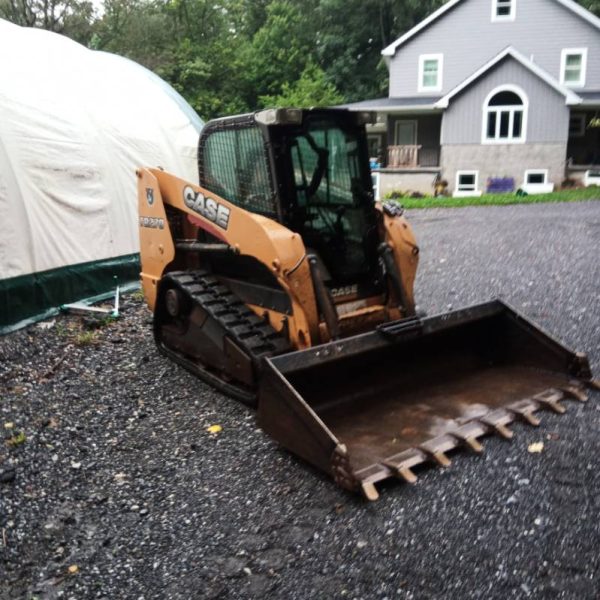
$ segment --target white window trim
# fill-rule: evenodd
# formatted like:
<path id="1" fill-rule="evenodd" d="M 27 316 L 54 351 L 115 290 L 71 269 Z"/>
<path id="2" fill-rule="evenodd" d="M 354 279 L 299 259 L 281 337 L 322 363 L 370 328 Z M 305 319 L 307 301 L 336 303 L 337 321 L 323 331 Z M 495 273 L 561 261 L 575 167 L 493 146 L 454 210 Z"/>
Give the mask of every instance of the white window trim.
<path id="1" fill-rule="evenodd" d="M 482 108 L 482 144 L 491 145 L 521 144 L 526 143 L 527 131 L 529 99 L 521 87 L 509 84 L 496 87 L 485 98 Z M 489 103 L 493 96 L 503 91 L 509 91 L 518 95 L 521 99 L 523 103 L 522 108 L 523 114 L 521 126 L 521 136 L 517 138 L 512 137 L 499 139 L 499 138 L 491 139 L 487 138 L 487 130 L 488 116 L 489 112 L 503 110 L 509 110 L 511 113 L 509 123 L 509 132 L 512 131 L 512 127 L 514 120 L 514 112 L 519 109 L 512 106 L 502 107 L 504 106 L 496 106 L 489 110 Z M 497 118 L 497 130 L 500 125 L 500 120 Z"/>
<path id="2" fill-rule="evenodd" d="M 548 169 L 526 169 L 524 176 L 524 184 L 531 185 L 542 185 L 540 184 L 530 184 L 528 181 L 528 177 L 533 174 L 541 174 L 544 176 L 544 180 L 542 184 L 548 183 L 548 176 L 549 172 Z"/>
<path id="3" fill-rule="evenodd" d="M 418 87 L 417 85 L 418 92 L 435 92 L 433 91 L 441 92 L 443 85 L 443 70 L 444 54 L 424 54 L 419 56 L 418 73 Z M 435 86 L 423 86 L 424 66 L 426 60 L 437 60 L 438 64 L 437 81 Z"/>
<path id="4" fill-rule="evenodd" d="M 586 131 L 586 120 L 587 118 L 585 113 L 571 113 L 569 121 L 569 138 L 580 138 L 585 137 Z M 579 121 L 579 129 L 571 135 L 570 128 L 571 119 L 575 119 L 576 117 Z"/>
<path id="5" fill-rule="evenodd" d="M 498 16 L 497 13 L 498 4 L 498 0 L 492 0 L 492 9 L 491 18 L 492 22 L 510 22 L 515 21 L 516 17 L 516 6 L 517 0 L 511 0 L 511 11 L 509 15 L 505 16 Z"/>
<path id="6" fill-rule="evenodd" d="M 554 189 L 554 184 L 548 181 L 549 173 L 548 169 L 529 169 L 525 170 L 523 182 L 521 189 L 522 189 L 529 194 L 534 194 L 551 193 Z M 528 177 L 532 174 L 543 174 L 545 180 L 541 183 L 528 183 Z"/>
<path id="7" fill-rule="evenodd" d="M 584 177 L 584 185 L 587 187 L 594 185 L 600 185 L 600 177 L 598 170 L 594 169 L 595 170 L 586 170 Z"/>
<path id="8" fill-rule="evenodd" d="M 563 85 L 572 88 L 580 88 L 585 87 L 586 80 L 588 48 L 566 48 L 561 51 L 560 82 Z M 574 55 L 579 53 L 582 57 L 581 64 L 580 80 L 575 82 L 573 81 L 565 81 L 565 77 L 566 59 L 568 55 Z"/>
<path id="9" fill-rule="evenodd" d="M 483 193 L 479 189 L 479 172 L 474 170 L 460 170 L 456 172 L 455 184 L 455 188 L 453 193 L 453 197 L 479 197 Z M 459 190 L 459 185 L 460 177 L 464 175 L 474 175 L 474 190 Z"/>
<path id="10" fill-rule="evenodd" d="M 375 202 L 380 200 L 380 172 L 376 171 L 371 173 L 373 188 L 374 198 Z"/>

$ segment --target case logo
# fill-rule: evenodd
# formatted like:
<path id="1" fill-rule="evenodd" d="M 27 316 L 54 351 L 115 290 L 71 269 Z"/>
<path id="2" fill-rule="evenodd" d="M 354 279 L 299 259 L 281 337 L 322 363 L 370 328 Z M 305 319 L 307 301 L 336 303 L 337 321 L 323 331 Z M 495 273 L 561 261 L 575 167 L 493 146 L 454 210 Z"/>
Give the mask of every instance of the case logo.
<path id="1" fill-rule="evenodd" d="M 335 298 L 353 295 L 356 295 L 358 292 L 358 287 L 357 283 L 352 285 L 334 288 L 331 288 L 330 291 L 331 295 Z"/>
<path id="2" fill-rule="evenodd" d="M 219 203 L 212 198 L 206 197 L 200 192 L 195 192 L 191 186 L 186 186 L 183 191 L 184 202 L 186 206 L 223 229 L 227 231 L 230 215 L 230 209 L 224 205 Z"/>

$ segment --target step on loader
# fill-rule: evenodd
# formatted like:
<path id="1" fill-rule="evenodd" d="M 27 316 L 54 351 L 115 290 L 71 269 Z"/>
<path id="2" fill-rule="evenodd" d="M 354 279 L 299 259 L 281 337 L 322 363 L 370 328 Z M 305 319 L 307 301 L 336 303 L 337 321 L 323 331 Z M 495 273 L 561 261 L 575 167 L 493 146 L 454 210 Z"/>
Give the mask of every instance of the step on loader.
<path id="1" fill-rule="evenodd" d="M 414 483 L 414 467 L 429 462 L 449 466 L 448 452 L 462 446 L 481 453 L 481 437 L 492 432 L 510 439 L 509 424 L 516 419 L 537 426 L 539 408 L 564 412 L 563 399 L 587 400 L 586 386 L 596 386 L 585 355 L 571 351 L 499 300 L 425 318 L 416 311 L 413 288 L 420 250 L 402 208 L 393 202 L 374 202 L 365 129 L 373 114 L 334 109 L 274 109 L 209 121 L 201 132 L 198 151 L 199 186 L 157 168 L 138 169 L 139 222 L 143 291 L 154 316 L 154 335 L 159 350 L 222 392 L 257 408 L 260 426 L 286 448 L 331 475 L 340 486 L 377 499 L 376 483 L 393 476 Z"/>

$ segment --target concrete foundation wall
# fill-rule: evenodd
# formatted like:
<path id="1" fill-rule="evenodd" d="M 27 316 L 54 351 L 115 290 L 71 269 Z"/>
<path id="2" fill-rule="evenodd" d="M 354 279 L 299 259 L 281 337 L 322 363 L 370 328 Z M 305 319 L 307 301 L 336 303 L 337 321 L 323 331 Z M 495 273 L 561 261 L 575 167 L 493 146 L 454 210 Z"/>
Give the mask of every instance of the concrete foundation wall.
<path id="1" fill-rule="evenodd" d="M 433 184 L 439 169 L 423 170 L 380 170 L 380 182 L 379 186 L 380 198 L 382 198 L 388 193 L 393 191 L 412 192 L 418 192 L 432 196 L 434 191 Z"/>
<path id="2" fill-rule="evenodd" d="M 441 152 L 442 177 L 448 181 L 448 191 L 453 192 L 455 188 L 457 171 L 478 171 L 478 189 L 485 193 L 486 189 L 486 182 L 488 178 L 512 177 L 515 181 L 515 190 L 523 184 L 526 169 L 548 169 L 548 181 L 559 186 L 565 177 L 566 143 L 545 144 L 482 145 L 477 144 L 443 145 Z"/>

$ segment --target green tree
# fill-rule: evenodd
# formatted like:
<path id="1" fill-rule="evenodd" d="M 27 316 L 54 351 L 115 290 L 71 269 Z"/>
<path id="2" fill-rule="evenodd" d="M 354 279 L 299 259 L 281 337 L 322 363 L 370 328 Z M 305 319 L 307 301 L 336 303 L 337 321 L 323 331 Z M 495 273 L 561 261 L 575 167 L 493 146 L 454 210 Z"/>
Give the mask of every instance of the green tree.
<path id="1" fill-rule="evenodd" d="M 164 2 L 157 0 L 105 0 L 103 15 L 96 23 L 94 29 L 94 34 L 90 42 L 92 48 L 111 52 L 125 56 L 153 70 L 158 70 L 171 59 L 173 40 L 172 25 L 164 9 Z"/>
<path id="2" fill-rule="evenodd" d="M 264 107 L 295 107 L 306 108 L 314 106 L 332 106 L 343 102 L 343 98 L 332 83 L 327 81 L 325 73 L 322 69 L 313 63 L 308 63 L 297 82 L 283 84 L 280 94 L 273 96 L 260 96 L 260 102 Z"/>
<path id="3" fill-rule="evenodd" d="M 381 55 L 382 49 L 441 5 L 445 0 L 320 0 L 318 11 L 319 29 L 317 35 L 317 44 L 320 60 L 328 76 L 348 101 L 352 101 L 386 95 L 388 74 L 387 69 Z"/>
<path id="4" fill-rule="evenodd" d="M 87 44 L 92 37 L 95 14 L 92 2 L 85 0 L 0 0 L 0 17 L 22 26 L 41 28 L 65 35 L 83 44 Z"/>
<path id="5" fill-rule="evenodd" d="M 580 4 L 581 4 L 586 8 L 592 12 L 597 16 L 600 16 L 600 0 L 580 0 Z"/>
<path id="6" fill-rule="evenodd" d="M 174 40 L 169 61 L 162 66 L 157 72 L 173 85 L 190 103 L 204 119 L 246 111 L 248 107 L 245 57 L 249 43 L 247 37 L 235 29 L 235 4 L 228 1 L 214 2 L 207 0 L 172 0 L 166 4 L 166 13 L 171 20 Z"/>
<path id="7" fill-rule="evenodd" d="M 226 9 L 228 15 L 234 31 L 251 39 L 254 35 L 264 24 L 267 19 L 267 9 L 273 0 L 229 0 Z"/>
<path id="8" fill-rule="evenodd" d="M 188 39 L 183 39 L 173 53 L 173 61 L 156 71 L 174 86 L 188 101 L 203 119 L 245 112 L 249 109 L 244 86 L 244 65 L 236 54 L 236 49 L 224 40 L 213 40 L 211 44 L 199 46 Z"/>
<path id="9" fill-rule="evenodd" d="M 291 2 L 284 0 L 273 0 L 267 8 L 267 18 L 264 24 L 253 36 L 250 50 L 247 56 L 249 81 L 256 91 L 257 96 L 278 94 L 283 84 L 293 82 L 299 79 L 306 66 L 315 56 L 314 32 L 307 24 L 300 9 Z"/>
<path id="10" fill-rule="evenodd" d="M 93 47 L 117 53 L 129 57 L 154 71 L 177 89 L 204 119 L 232 112 L 247 110 L 244 58 L 248 40 L 234 30 L 228 1 L 212 2 L 204 0 L 106 0 L 104 13 L 96 28 L 96 34 L 92 42 Z"/>

